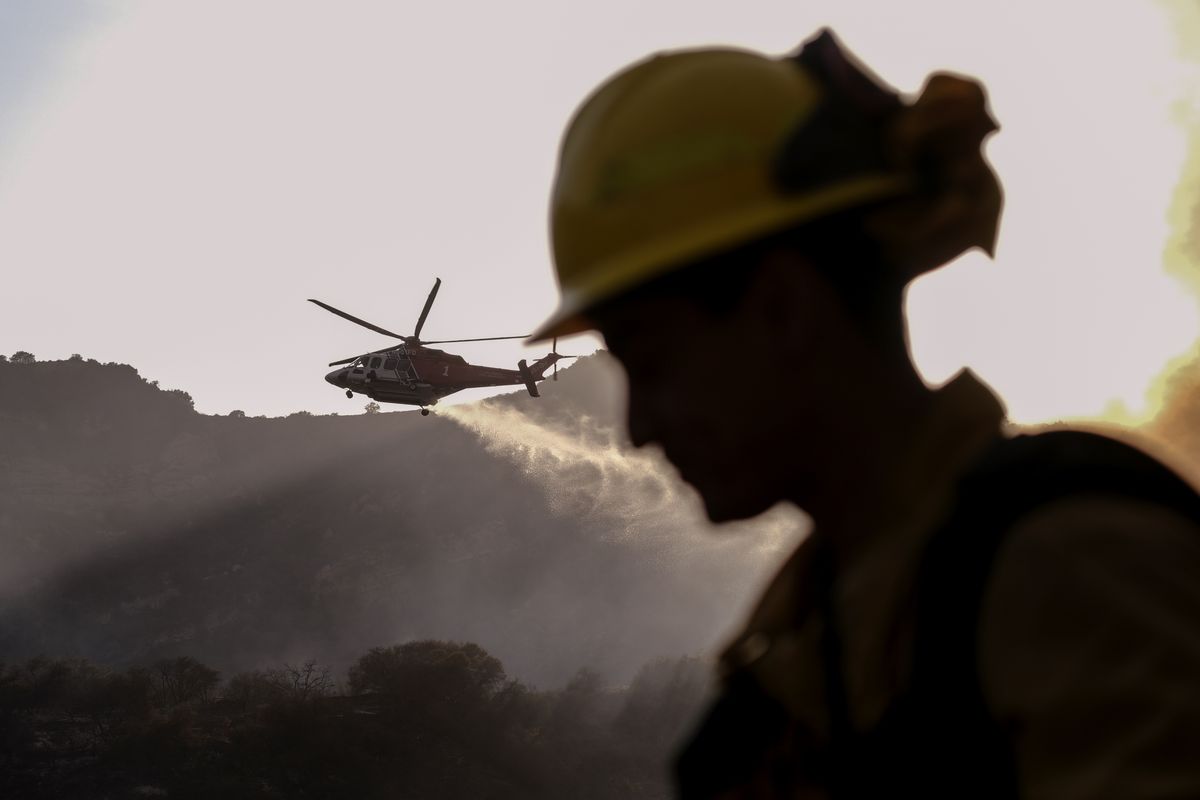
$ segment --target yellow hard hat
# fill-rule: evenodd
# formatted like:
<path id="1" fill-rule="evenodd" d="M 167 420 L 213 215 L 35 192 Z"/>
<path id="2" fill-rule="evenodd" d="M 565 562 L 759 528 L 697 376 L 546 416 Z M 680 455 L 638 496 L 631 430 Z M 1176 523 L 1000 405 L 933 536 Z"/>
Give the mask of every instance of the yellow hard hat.
<path id="1" fill-rule="evenodd" d="M 577 112 L 563 139 L 551 204 L 551 231 L 554 263 L 561 291 L 561 306 L 532 338 L 537 341 L 590 328 L 585 316 L 588 309 L 704 255 L 796 223 L 900 192 L 909 184 L 907 177 L 894 174 L 858 174 L 801 192 L 784 192 L 774 175 L 775 161 L 786 141 L 820 105 L 825 87 L 795 61 L 737 49 L 706 49 L 658 54 L 616 75 L 589 97 Z"/>

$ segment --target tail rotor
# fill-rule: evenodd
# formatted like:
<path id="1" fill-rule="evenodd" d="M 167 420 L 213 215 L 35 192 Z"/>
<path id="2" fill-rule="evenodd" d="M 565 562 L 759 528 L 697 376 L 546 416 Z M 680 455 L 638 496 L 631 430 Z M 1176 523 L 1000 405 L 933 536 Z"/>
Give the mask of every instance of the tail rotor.
<path id="1" fill-rule="evenodd" d="M 577 355 L 565 355 L 557 352 L 557 336 L 552 341 L 551 355 L 554 357 L 553 364 L 552 380 L 557 381 L 558 379 L 558 361 L 564 359 L 573 359 L 581 357 Z"/>

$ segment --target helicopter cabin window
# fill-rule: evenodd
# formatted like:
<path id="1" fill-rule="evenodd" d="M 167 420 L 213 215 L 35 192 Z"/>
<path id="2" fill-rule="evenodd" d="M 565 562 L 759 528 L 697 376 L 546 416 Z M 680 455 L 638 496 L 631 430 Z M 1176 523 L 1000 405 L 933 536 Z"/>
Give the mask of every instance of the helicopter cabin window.
<path id="1" fill-rule="evenodd" d="M 394 357 L 391 357 L 386 359 L 384 363 L 383 368 L 388 371 L 395 370 L 398 362 L 398 359 Z"/>
<path id="2" fill-rule="evenodd" d="M 377 369 L 380 365 L 382 360 L 380 356 L 376 356 L 370 359 L 369 369 Z"/>

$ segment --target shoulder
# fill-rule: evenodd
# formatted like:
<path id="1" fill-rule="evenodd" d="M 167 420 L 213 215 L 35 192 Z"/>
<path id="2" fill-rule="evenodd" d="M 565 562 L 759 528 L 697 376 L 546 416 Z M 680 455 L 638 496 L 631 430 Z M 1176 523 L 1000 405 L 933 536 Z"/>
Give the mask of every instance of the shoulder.
<path id="1" fill-rule="evenodd" d="M 1028 637 L 1063 615 L 1087 614 L 1091 624 L 1107 619 L 1143 616 L 1152 611 L 1193 614 L 1193 628 L 1200 620 L 1200 524 L 1182 512 L 1154 501 L 1103 494 L 1079 494 L 1049 503 L 1023 517 L 1009 530 L 997 552 L 983 607 L 983 630 L 1005 641 Z"/>
<path id="2" fill-rule="evenodd" d="M 1188 509 L 1200 520 L 1200 501 L 1195 490 L 1161 459 L 1147 452 L 1145 444 L 1080 430 L 1058 429 L 1035 434 L 1026 434 L 1000 440 L 965 476 L 965 485 L 976 492 L 1013 496 L 1026 500 L 1028 509 L 1056 498 L 1088 491 L 1104 491 L 1125 496 L 1138 496 Z"/>
<path id="3" fill-rule="evenodd" d="M 1012 441 L 995 461 L 1005 474 L 994 491 L 1012 498 L 1005 531 L 998 541 L 982 607 L 984 631 L 1007 637 L 1025 635 L 1040 628 L 1038 620 L 1053 621 L 1058 615 L 1088 612 L 1094 620 L 1148 613 L 1151 605 L 1162 604 L 1161 612 L 1200 613 L 1200 495 L 1173 471 L 1140 449 L 1106 437 L 1075 431 L 1061 431 Z"/>
<path id="4" fill-rule="evenodd" d="M 1159 501 L 1117 495 L 1080 493 L 1046 504 L 1020 519 L 1008 532 L 998 550 L 983 602 L 979 643 L 981 686 L 994 714 L 1020 732 L 1015 745 L 1022 781 L 1032 796 L 1079 797 L 1143 797 L 1155 786 L 1200 794 L 1200 765 L 1185 749 L 1200 738 L 1200 546 L 1200 527 L 1192 516 Z"/>
<path id="5" fill-rule="evenodd" d="M 1200 497 L 1176 473 L 1142 450 L 1106 437 L 1073 430 L 1017 438 L 1003 445 L 981 472 L 989 482 L 989 490 L 1010 498 L 1011 507 L 998 515 L 1005 518 L 984 588 L 980 625 L 984 687 L 995 686 L 999 700 L 1011 695 L 1014 703 L 1030 694 L 1023 682 L 1036 680 L 1022 668 L 1046 669 L 1045 661 L 1101 658 L 1098 669 L 1137 642 L 1149 647 L 1154 637 L 1193 642 L 1200 653 Z"/>

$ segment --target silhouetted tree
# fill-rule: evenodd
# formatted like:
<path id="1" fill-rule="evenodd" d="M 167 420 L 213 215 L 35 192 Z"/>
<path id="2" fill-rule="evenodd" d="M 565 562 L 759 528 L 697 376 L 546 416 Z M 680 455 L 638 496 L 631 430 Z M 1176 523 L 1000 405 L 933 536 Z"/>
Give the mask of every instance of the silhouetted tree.
<path id="1" fill-rule="evenodd" d="M 206 702 L 219 680 L 219 673 L 187 655 L 174 658 L 161 660 L 155 663 L 151 670 L 158 699 L 161 705 L 174 706 L 195 701 Z"/>
<path id="2" fill-rule="evenodd" d="M 91 720 L 96 735 L 107 738 L 116 723 L 147 719 L 153 707 L 154 682 L 148 670 L 137 667 L 121 672 L 114 672 L 93 667 L 76 672 L 70 696 L 69 711 Z"/>
<path id="3" fill-rule="evenodd" d="M 172 389 L 165 391 L 167 395 L 177 398 L 183 402 L 185 402 L 189 410 L 194 410 L 194 401 L 190 394 L 180 389 Z"/>
<path id="4" fill-rule="evenodd" d="M 26 661 L 16 679 L 25 691 L 29 705 L 36 709 L 62 708 L 66 703 L 76 669 L 74 663 L 66 659 L 51 659 L 44 656 L 38 656 Z"/>
<path id="5" fill-rule="evenodd" d="M 423 640 L 385 648 L 377 646 L 358 659 L 349 671 L 348 679 L 351 692 L 359 694 L 370 692 L 398 695 L 418 694 L 442 702 L 454 702 L 491 696 L 504 684 L 506 676 L 500 661 L 475 644 L 430 640 Z"/>
<path id="6" fill-rule="evenodd" d="M 646 665 L 628 689 L 606 687 L 596 673 L 585 668 L 562 690 L 538 693 L 506 679 L 501 663 L 477 645 L 442 641 L 420 641 L 368 651 L 351 668 L 355 696 L 334 695 L 328 670 L 315 661 L 235 675 L 225 687 L 220 704 L 207 711 L 194 705 L 215 681 L 216 673 L 190 657 L 163 659 L 149 669 L 109 670 L 79 659 L 36 658 L 13 668 L 0 664 L 0 796 L 74 799 L 105 795 L 139 785 L 146 796 L 219 797 L 436 797 L 451 800 L 494 798 L 609 800 L 665 800 L 670 794 L 665 772 L 672 744 L 659 735 L 690 714 L 682 699 L 700 689 L 702 666 L 697 659 L 660 660 Z"/>
<path id="7" fill-rule="evenodd" d="M 228 682 L 222 693 L 222 697 L 239 711 L 247 712 L 266 705 L 278 699 L 280 695 L 279 685 L 265 672 L 256 670 L 235 674 Z"/>
<path id="8" fill-rule="evenodd" d="M 704 660 L 694 657 L 656 659 L 639 670 L 625 695 L 624 704 L 616 720 L 615 729 L 640 746 L 665 752 L 680 740 L 711 685 L 710 670 Z"/>
<path id="9" fill-rule="evenodd" d="M 12 363 L 21 364 L 31 364 L 35 362 L 35 357 L 33 354 L 26 351 L 17 351 L 12 354 L 10 359 Z"/>
<path id="10" fill-rule="evenodd" d="M 563 689 L 555 694 L 550 712 L 545 724 L 546 736 L 556 743 L 569 745 L 580 750 L 591 749 L 594 743 L 601 738 L 605 724 L 610 721 L 613 714 L 611 701 L 613 693 L 605 688 L 600 675 L 588 667 L 579 670 Z"/>
<path id="11" fill-rule="evenodd" d="M 228 416 L 232 418 L 245 418 L 246 416 L 245 412 L 239 409 L 235 409 L 230 411 Z"/>
<path id="12" fill-rule="evenodd" d="M 331 694 L 335 686 L 330 670 L 311 659 L 300 665 L 285 664 L 282 668 L 269 671 L 265 676 L 281 695 L 292 700 L 305 701 L 327 696 Z"/>

